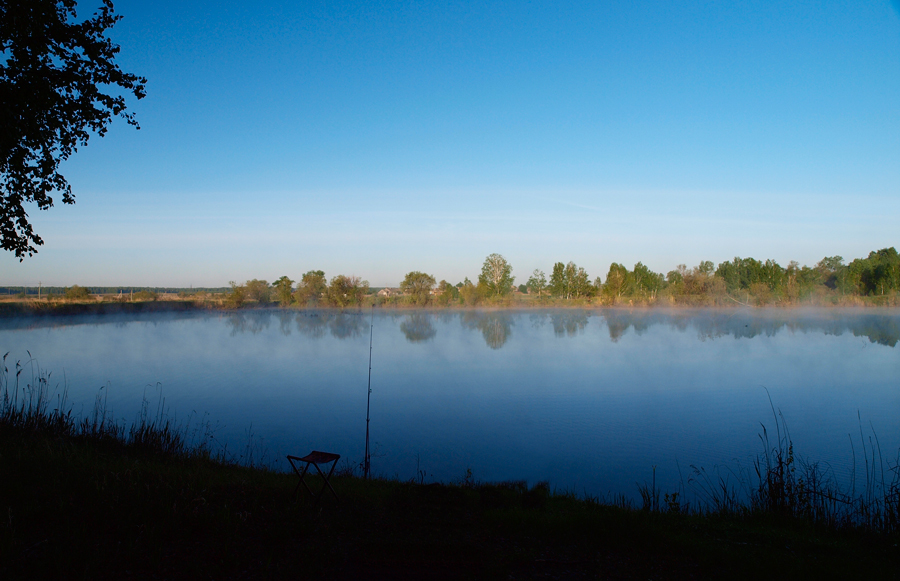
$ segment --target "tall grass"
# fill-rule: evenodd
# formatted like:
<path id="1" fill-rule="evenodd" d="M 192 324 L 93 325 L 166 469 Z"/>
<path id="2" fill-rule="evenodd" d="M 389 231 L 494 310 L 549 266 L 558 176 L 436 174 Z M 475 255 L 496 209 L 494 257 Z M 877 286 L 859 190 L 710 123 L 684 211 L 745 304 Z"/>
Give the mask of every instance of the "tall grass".
<path id="1" fill-rule="evenodd" d="M 75 417 L 67 400 L 68 386 L 64 378 L 61 383 L 55 383 L 51 372 L 44 371 L 28 351 L 29 358 L 26 362 L 16 361 L 12 369 L 7 366 L 8 352 L 3 357 L 0 367 L 0 429 L 9 432 L 36 433 L 55 438 L 85 439 L 128 448 L 140 453 L 179 457 L 201 457 L 224 461 L 234 461 L 220 445 L 218 455 L 211 454 L 216 442 L 213 428 L 208 421 L 178 423 L 170 414 L 161 393 L 154 410 L 145 392 L 140 411 L 134 421 L 126 427 L 126 423 L 115 419 L 107 404 L 108 388 L 101 388 L 96 397 L 92 410 L 83 418 Z"/>
<path id="2" fill-rule="evenodd" d="M 655 466 L 652 484 L 638 485 L 643 510 L 653 512 L 691 512 L 704 514 L 801 520 L 838 529 L 851 528 L 888 532 L 900 531 L 900 451 L 892 458 L 884 459 L 875 431 L 867 438 L 860 423 L 860 437 L 864 470 L 862 478 L 857 477 L 856 449 L 851 437 L 853 465 L 848 484 L 841 485 L 831 468 L 797 455 L 783 414 L 772 406 L 775 432 L 773 440 L 766 426 L 762 423 L 759 437 L 764 449 L 748 469 L 740 467 L 709 470 L 691 465 L 692 475 L 677 491 L 665 494 L 660 503 L 661 491 L 655 483 Z M 683 502 L 688 489 L 694 493 L 695 503 Z"/>

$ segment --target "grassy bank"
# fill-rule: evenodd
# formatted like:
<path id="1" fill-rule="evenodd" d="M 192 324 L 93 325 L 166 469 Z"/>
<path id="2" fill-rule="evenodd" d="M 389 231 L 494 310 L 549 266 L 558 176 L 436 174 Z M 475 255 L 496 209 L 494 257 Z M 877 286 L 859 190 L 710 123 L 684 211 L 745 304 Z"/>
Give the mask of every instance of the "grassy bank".
<path id="1" fill-rule="evenodd" d="M 526 489 L 522 484 L 476 485 L 429 485 L 339 476 L 333 479 L 340 501 L 326 496 L 318 506 L 304 498 L 293 502 L 294 476 L 251 469 L 195 458 L 183 458 L 147 453 L 129 447 L 4 429 L 0 434 L 0 460 L 3 519 L 0 528 L 0 575 L 5 579 L 68 578 L 264 579 L 269 578 L 407 579 L 584 578 L 655 579 L 724 578 L 894 578 L 898 564 L 897 536 L 815 526 L 799 520 L 781 520 L 764 516 L 686 516 L 641 511 L 553 495 L 543 486 Z"/>
<path id="2" fill-rule="evenodd" d="M 88 417 L 76 418 L 67 409 L 64 393 L 51 398 L 50 377 L 38 371 L 25 381 L 18 369 L 0 375 L 0 500 L 0 578 L 135 579 L 177 578 L 250 579 L 315 578 L 455 579 L 602 578 L 627 579 L 768 578 L 892 578 L 900 565 L 896 517 L 890 517 L 891 486 L 844 514 L 821 499 L 835 491 L 811 486 L 808 473 L 797 469 L 788 440 L 780 440 L 760 462 L 760 490 L 747 501 L 711 490 L 712 502 L 690 511 L 651 486 L 643 488 L 643 508 L 613 498 L 608 501 L 554 493 L 545 485 L 527 486 L 521 482 L 481 484 L 465 478 L 456 483 L 438 484 L 359 478 L 346 463 L 332 481 L 340 500 L 325 496 L 318 505 L 304 495 L 294 498 L 296 476 L 238 465 L 234 458 L 218 453 L 201 431 L 172 425 L 161 406 L 148 405 L 130 426 L 106 416 L 102 400 Z M 876 519 L 860 513 L 881 511 Z"/>
<path id="3" fill-rule="evenodd" d="M 216 304 L 203 301 L 191 300 L 149 301 L 137 301 L 131 302 L 90 300 L 86 301 L 71 301 L 21 300 L 15 301 L 0 301 L 0 317 L 10 318 L 15 317 L 26 317 L 119 314 L 181 312 L 194 310 L 218 308 Z"/>

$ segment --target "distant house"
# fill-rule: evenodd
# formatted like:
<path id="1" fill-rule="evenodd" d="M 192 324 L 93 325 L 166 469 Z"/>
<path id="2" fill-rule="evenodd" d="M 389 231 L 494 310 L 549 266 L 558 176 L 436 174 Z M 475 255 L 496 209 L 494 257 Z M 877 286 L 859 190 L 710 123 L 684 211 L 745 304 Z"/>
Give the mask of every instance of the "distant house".
<path id="1" fill-rule="evenodd" d="M 386 297 L 400 296 L 403 294 L 399 288 L 393 287 L 388 287 L 382 289 L 377 292 L 377 296 L 388 298 Z"/>

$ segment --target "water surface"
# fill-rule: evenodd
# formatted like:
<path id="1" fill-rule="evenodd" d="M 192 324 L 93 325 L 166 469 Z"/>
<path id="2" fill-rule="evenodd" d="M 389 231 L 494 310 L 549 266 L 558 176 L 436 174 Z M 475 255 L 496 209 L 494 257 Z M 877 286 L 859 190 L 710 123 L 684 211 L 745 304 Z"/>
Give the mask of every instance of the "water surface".
<path id="1" fill-rule="evenodd" d="M 29 360 L 27 349 L 60 385 L 64 380 L 76 412 L 89 411 L 99 391 L 118 418 L 133 419 L 144 397 L 156 402 L 161 392 L 167 406 L 180 420 L 207 418 L 216 428 L 216 440 L 239 454 L 252 439 L 257 456 L 263 448 L 269 461 L 284 468 L 282 457 L 315 449 L 337 452 L 354 465 L 363 460 L 370 328 L 373 332 L 371 424 L 372 470 L 382 475 L 445 481 L 460 480 L 470 468 L 476 480 L 548 480 L 557 488 L 592 494 L 636 493 L 635 483 L 650 480 L 654 465 L 662 488 L 673 489 L 691 476 L 691 465 L 738 471 L 761 452 L 761 425 L 775 429 L 769 398 L 786 419 L 797 452 L 831 466 L 840 480 L 852 472 L 851 439 L 861 463 L 861 439 L 877 434 L 883 454 L 895 458 L 900 442 L 900 311 L 623 311 L 617 310 L 461 311 L 337 312 L 265 310 L 222 314 L 205 312 L 96 317 L 52 317 L 0 320 L 0 349 L 11 352 L 6 363 Z"/>

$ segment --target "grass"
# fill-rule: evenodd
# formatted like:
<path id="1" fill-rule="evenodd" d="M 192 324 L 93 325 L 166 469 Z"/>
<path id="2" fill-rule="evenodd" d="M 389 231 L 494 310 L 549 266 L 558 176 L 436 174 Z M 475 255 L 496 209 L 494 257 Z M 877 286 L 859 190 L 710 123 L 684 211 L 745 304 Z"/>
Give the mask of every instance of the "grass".
<path id="1" fill-rule="evenodd" d="M 164 402 L 148 405 L 129 427 L 108 417 L 102 397 L 87 418 L 76 418 L 66 409 L 65 388 L 52 398 L 52 377 L 28 362 L 0 375 L 0 500 L 0 578 L 135 579 L 285 579 L 308 578 L 443 579 L 616 578 L 620 579 L 761 578 L 891 578 L 900 562 L 896 518 L 888 516 L 895 489 L 871 463 L 850 519 L 815 500 L 835 491 L 814 481 L 794 457 L 782 419 L 769 452 L 755 467 L 760 476 L 746 502 L 739 489 L 712 477 L 693 476 L 696 486 L 710 485 L 706 504 L 685 505 L 679 496 L 661 495 L 653 482 L 645 487 L 642 508 L 621 497 L 607 500 L 553 492 L 545 482 L 529 487 L 524 482 L 478 483 L 469 472 L 452 484 L 424 484 L 424 477 L 410 482 L 359 478 L 348 464 L 331 480 L 341 500 L 325 495 L 318 505 L 303 495 L 294 499 L 295 475 L 244 466 L 217 448 L 207 429 L 176 426 L 167 417 Z M 877 451 L 867 445 L 866 458 L 877 461 Z"/>

